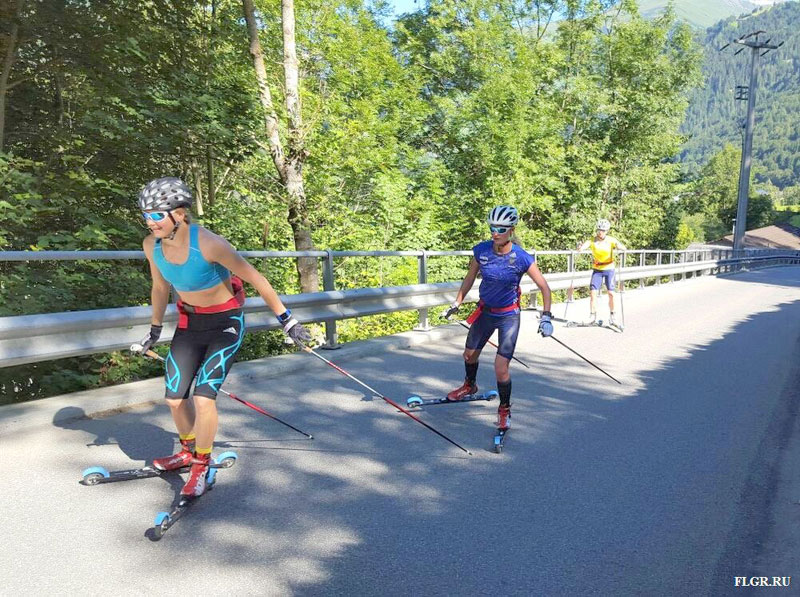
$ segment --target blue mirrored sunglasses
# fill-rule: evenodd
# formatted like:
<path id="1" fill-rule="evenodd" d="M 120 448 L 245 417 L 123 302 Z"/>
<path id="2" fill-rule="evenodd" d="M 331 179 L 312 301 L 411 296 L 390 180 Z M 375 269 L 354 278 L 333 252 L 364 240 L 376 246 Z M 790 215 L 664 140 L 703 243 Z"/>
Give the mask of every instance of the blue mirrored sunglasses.
<path id="1" fill-rule="evenodd" d="M 494 233 L 502 234 L 507 232 L 511 228 L 509 227 L 502 227 L 494 226 L 490 225 L 489 227 L 491 232 Z"/>
<path id="2" fill-rule="evenodd" d="M 159 222 L 162 221 L 168 217 L 169 213 L 168 211 L 156 211 L 154 212 L 142 212 L 142 216 L 145 221 L 149 219 L 155 222 Z"/>

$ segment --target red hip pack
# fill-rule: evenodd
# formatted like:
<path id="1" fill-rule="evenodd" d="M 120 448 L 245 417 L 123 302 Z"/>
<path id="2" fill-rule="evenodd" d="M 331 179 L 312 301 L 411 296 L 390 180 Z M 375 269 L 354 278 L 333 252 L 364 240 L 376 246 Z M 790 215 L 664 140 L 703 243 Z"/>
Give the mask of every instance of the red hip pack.
<path id="1" fill-rule="evenodd" d="M 218 313 L 240 308 L 244 305 L 245 299 L 242 280 L 235 276 L 231 276 L 231 284 L 234 296 L 225 302 L 216 305 L 206 306 L 195 306 L 187 304 L 180 300 L 176 303 L 179 312 L 178 329 L 186 329 L 188 326 L 188 314 L 207 314 Z"/>

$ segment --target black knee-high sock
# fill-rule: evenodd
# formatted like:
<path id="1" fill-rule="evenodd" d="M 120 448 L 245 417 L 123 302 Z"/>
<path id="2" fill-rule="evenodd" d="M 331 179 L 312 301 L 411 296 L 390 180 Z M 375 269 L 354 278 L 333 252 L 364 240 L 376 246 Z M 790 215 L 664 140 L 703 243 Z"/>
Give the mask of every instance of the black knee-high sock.
<path id="1" fill-rule="evenodd" d="M 475 384 L 479 362 L 471 363 L 465 361 L 466 378 L 471 384 Z"/>
<path id="2" fill-rule="evenodd" d="M 498 392 L 500 400 L 500 405 L 506 407 L 510 406 L 510 399 L 511 397 L 512 383 L 510 379 L 506 382 L 502 382 L 498 381 L 497 384 Z"/>

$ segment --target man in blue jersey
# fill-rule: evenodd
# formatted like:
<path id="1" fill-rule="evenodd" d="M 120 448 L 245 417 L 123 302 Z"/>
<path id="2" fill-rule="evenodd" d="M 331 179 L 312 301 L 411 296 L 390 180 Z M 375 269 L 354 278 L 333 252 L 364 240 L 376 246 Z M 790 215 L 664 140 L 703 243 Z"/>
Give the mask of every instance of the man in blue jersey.
<path id="1" fill-rule="evenodd" d="M 444 316 L 449 318 L 456 313 L 464 298 L 471 288 L 480 270 L 482 279 L 479 290 L 480 301 L 477 310 L 466 320 L 471 324 L 463 355 L 465 361 L 466 377 L 463 385 L 449 393 L 447 399 L 455 401 L 478 392 L 476 378 L 480 353 L 494 330 L 498 330 L 498 349 L 495 361 L 495 372 L 500 400 L 497 424 L 498 429 L 510 428 L 511 384 L 509 364 L 514 352 L 520 325 L 519 283 L 526 272 L 538 287 L 542 294 L 544 308 L 538 330 L 544 337 L 552 335 L 550 288 L 536 264 L 536 258 L 511 241 L 519 216 L 516 208 L 509 206 L 498 206 L 489 211 L 488 222 L 492 238 L 473 247 L 473 257 L 455 300 Z"/>

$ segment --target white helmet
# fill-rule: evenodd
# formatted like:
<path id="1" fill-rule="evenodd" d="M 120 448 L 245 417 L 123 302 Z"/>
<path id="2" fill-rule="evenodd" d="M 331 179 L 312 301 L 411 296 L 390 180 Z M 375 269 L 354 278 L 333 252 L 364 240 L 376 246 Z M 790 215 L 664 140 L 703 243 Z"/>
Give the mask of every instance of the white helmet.
<path id="1" fill-rule="evenodd" d="M 517 225 L 519 218 L 516 208 L 509 206 L 497 206 L 490 211 L 487 220 L 490 225 L 496 226 L 513 227 Z"/>
<path id="2" fill-rule="evenodd" d="M 606 231 L 610 230 L 611 226 L 610 222 L 606 219 L 600 219 L 597 221 L 596 228 L 598 230 L 608 232 Z"/>
<path id="3" fill-rule="evenodd" d="M 141 211 L 170 211 L 179 207 L 190 207 L 192 202 L 192 193 L 189 187 L 180 179 L 176 177 L 164 177 L 151 181 L 139 192 L 138 204 Z"/>

